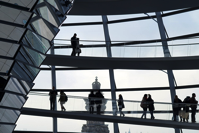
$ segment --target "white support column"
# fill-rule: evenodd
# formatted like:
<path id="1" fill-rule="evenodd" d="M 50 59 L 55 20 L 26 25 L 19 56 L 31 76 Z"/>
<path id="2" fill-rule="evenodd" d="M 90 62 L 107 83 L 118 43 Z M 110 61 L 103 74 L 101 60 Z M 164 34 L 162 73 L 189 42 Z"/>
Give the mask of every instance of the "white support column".
<path id="1" fill-rule="evenodd" d="M 113 115 L 116 116 L 117 114 L 117 109 L 116 98 L 116 94 L 115 89 L 116 91 L 116 86 L 114 77 L 114 73 L 113 69 L 109 69 L 110 82 L 111 88 L 111 94 L 113 102 L 112 103 Z M 104 33 L 106 44 L 107 53 L 107 57 L 110 58 L 112 57 L 111 48 L 111 42 L 109 34 L 108 23 L 107 25 L 108 19 L 106 15 L 102 15 L 102 19 L 103 23 Z M 114 123 L 114 133 L 119 133 L 119 130 L 118 123 Z"/>
<path id="2" fill-rule="evenodd" d="M 52 84 L 52 88 L 54 85 L 56 91 L 56 75 L 55 66 L 51 66 L 51 70 Z M 57 133 L 57 117 L 53 117 L 53 133 Z M 54 54 L 54 43 L 51 48 L 51 54 Z M 57 109 L 57 100 L 56 98 L 55 107 L 55 112 Z"/>
<path id="3" fill-rule="evenodd" d="M 171 57 L 168 47 L 168 46 L 166 38 L 166 33 L 165 31 L 163 22 L 162 17 L 160 12 L 156 12 L 156 14 L 158 25 L 161 38 L 162 42 L 163 51 L 164 55 L 164 57 Z M 175 89 L 174 78 L 173 71 L 171 70 L 167 70 L 168 77 L 170 89 L 171 98 L 172 104 L 173 102 L 173 101 L 175 97 L 176 93 Z M 176 128 L 175 129 L 175 133 L 180 133 L 180 129 Z"/>

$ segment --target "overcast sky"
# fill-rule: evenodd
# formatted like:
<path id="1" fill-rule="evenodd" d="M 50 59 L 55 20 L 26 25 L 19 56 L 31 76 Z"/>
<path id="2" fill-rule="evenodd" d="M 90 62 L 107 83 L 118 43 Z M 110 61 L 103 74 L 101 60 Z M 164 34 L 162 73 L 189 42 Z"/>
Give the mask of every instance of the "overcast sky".
<path id="1" fill-rule="evenodd" d="M 141 40 L 160 39 L 157 23 L 151 19 L 146 20 L 113 24 L 109 24 L 109 32 L 112 41 L 124 41 Z M 167 74 L 161 71 L 151 70 L 114 70 L 116 84 L 117 88 L 127 88 L 150 87 L 169 87 Z M 109 73 L 108 70 L 89 70 L 85 71 L 57 71 L 57 89 L 92 89 L 91 85 L 95 78 L 97 76 L 101 85 L 101 89 L 110 89 Z M 166 17 L 163 20 L 169 37 L 173 37 L 187 34 L 196 33 L 199 31 L 199 20 L 198 18 L 199 10 Z M 96 26 L 82 26 L 60 27 L 60 31 L 56 38 L 57 39 L 70 39 L 75 32 L 80 39 L 81 40 L 99 40 L 104 41 L 103 25 L 98 25 Z M 163 57 L 162 48 L 160 47 L 149 47 L 151 48 L 121 46 L 112 48 L 113 57 L 137 57 L 135 58 L 144 57 Z M 22 116 L 18 119 L 16 130 L 35 130 L 52 131 L 52 119 L 39 117 L 27 116 Z M 169 90 L 163 91 L 154 91 L 122 92 L 116 94 L 118 99 L 118 94 L 122 94 L 125 100 L 136 100 L 140 101 L 145 93 L 147 94 L 151 94 L 155 102 L 171 102 L 171 99 Z M 174 73 L 178 86 L 185 85 L 198 84 L 199 74 L 199 70 L 175 70 Z M 174 129 L 132 125 L 124 124 L 119 124 L 120 133 L 124 133 L 130 130 L 133 133 L 163 133 L 174 132 Z M 83 124 L 86 124 L 86 121 L 63 119 L 58 119 L 58 131 L 81 132 Z M 172 56 L 191 56 L 199 54 L 199 47 L 197 46 L 177 46 L 169 47 L 171 52 Z M 35 85 L 34 88 L 49 89 L 51 88 L 51 71 L 41 71 L 37 78 L 34 81 Z M 34 96 L 30 95 L 28 100 L 25 106 L 34 107 L 38 106 L 42 108 L 48 108 L 49 104 L 48 97 Z M 102 21 L 101 16 L 68 16 L 65 23 L 88 22 Z M 82 48 L 82 52 L 81 56 L 89 56 L 106 57 L 106 48 Z M 193 89 L 177 90 L 176 93 L 182 101 L 186 96 L 191 95 L 194 91 L 197 95 L 196 99 L 198 99 L 198 88 Z M 136 14 L 134 15 L 108 16 L 108 20 L 115 20 L 125 18 L 129 18 L 141 16 L 145 16 L 145 14 Z M 183 43 L 185 44 L 197 42 L 199 41 L 196 39 L 185 39 L 185 40 L 169 42 L 169 44 L 179 44 Z M 55 54 L 70 55 L 72 49 L 57 49 Z M 75 109 L 77 101 L 73 100 L 69 103 L 65 104 L 67 111 L 67 106 L 70 106 L 71 110 Z M 67 93 L 67 95 L 79 96 L 83 96 L 87 97 L 89 93 Z M 80 44 L 86 45 L 89 44 L 102 44 L 105 42 L 90 42 L 80 41 Z M 109 127 L 110 133 L 113 133 L 113 123 L 106 123 Z M 111 93 L 109 92 L 104 93 L 105 98 L 111 98 Z M 183 130 L 183 133 L 195 133 L 199 131 Z M 54 41 L 57 43 L 70 44 L 70 41 Z M 77 105 L 82 104 L 80 108 L 85 110 L 85 105 L 83 100 Z M 131 110 L 130 104 L 127 104 L 125 110 Z M 161 43 L 154 43 L 152 44 L 145 44 L 148 45 L 161 45 Z M 172 117 L 167 114 L 166 119 L 170 119 Z M 139 106 L 134 104 L 133 106 L 136 106 L 140 110 Z M 161 116 L 155 115 L 156 119 Z M 155 15 L 155 13 L 150 13 L 150 15 Z M 199 121 L 198 116 L 196 121 Z M 107 106 L 112 105 L 108 103 Z M 140 117 L 138 114 L 136 117 Z"/>

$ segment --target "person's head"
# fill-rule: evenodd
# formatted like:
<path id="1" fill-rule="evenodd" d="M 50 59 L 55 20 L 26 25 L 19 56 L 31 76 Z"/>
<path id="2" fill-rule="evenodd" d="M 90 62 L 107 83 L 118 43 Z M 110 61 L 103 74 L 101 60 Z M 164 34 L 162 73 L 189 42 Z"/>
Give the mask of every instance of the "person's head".
<path id="1" fill-rule="evenodd" d="M 196 95 L 195 93 L 194 93 L 192 93 L 192 97 L 194 97 L 195 99 Z"/>
<path id="2" fill-rule="evenodd" d="M 94 93 L 92 89 L 90 93 L 93 94 Z"/>
<path id="3" fill-rule="evenodd" d="M 122 98 L 122 96 L 123 95 L 119 94 L 119 98 Z"/>
<path id="4" fill-rule="evenodd" d="M 76 35 L 78 34 L 74 33 L 74 37 L 78 36 Z"/>
<path id="5" fill-rule="evenodd" d="M 144 94 L 144 98 L 147 98 L 147 94 Z"/>
<path id="6" fill-rule="evenodd" d="M 100 93 L 101 93 L 99 89 L 97 92 Z"/>
<path id="7" fill-rule="evenodd" d="M 61 89 L 60 93 L 64 93 L 63 89 L 62 91 Z"/>
<path id="8" fill-rule="evenodd" d="M 151 98 L 151 96 L 152 95 L 148 94 L 148 98 Z"/>
<path id="9" fill-rule="evenodd" d="M 175 95 L 175 99 L 178 99 L 178 97 L 179 96 Z"/>

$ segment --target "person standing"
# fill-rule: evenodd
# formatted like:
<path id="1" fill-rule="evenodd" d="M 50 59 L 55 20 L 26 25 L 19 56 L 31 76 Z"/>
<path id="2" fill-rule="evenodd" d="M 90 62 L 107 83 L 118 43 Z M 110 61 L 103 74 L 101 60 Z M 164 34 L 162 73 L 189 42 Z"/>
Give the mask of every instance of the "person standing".
<path id="1" fill-rule="evenodd" d="M 94 100 L 95 96 L 93 90 L 92 90 L 89 95 L 88 97 L 89 101 L 89 110 L 90 114 L 93 114 L 94 113 L 94 109 L 95 99 Z"/>
<path id="2" fill-rule="evenodd" d="M 72 51 L 71 56 L 75 56 L 76 54 L 75 49 L 76 51 L 77 41 L 77 34 L 75 32 L 72 38 L 71 37 L 71 41 Z"/>
<path id="3" fill-rule="evenodd" d="M 57 91 L 56 92 L 54 85 L 52 89 L 49 93 L 50 96 L 49 101 L 50 99 L 50 110 L 55 110 L 56 99 Z"/>
<path id="4" fill-rule="evenodd" d="M 191 99 L 190 97 L 190 102 L 192 105 L 191 106 L 192 112 L 191 110 L 192 115 L 191 113 L 191 119 L 192 123 L 195 123 L 196 122 L 195 118 L 196 112 L 198 101 L 195 99 L 196 95 L 197 94 L 193 93 Z"/>
<path id="5" fill-rule="evenodd" d="M 79 43 L 79 38 L 75 39 L 77 40 L 76 43 L 75 56 L 77 54 L 79 56 L 81 52 L 80 46 Z"/>
<path id="6" fill-rule="evenodd" d="M 99 89 L 95 95 L 95 99 L 96 98 L 95 102 L 97 106 L 97 114 L 99 114 L 100 116 L 101 112 L 101 109 L 102 99 L 104 99 L 104 97 L 100 91 Z"/>
<path id="7" fill-rule="evenodd" d="M 61 111 L 65 111 L 66 110 L 64 106 L 65 102 L 67 102 L 68 98 L 62 89 L 60 92 L 60 97 L 58 103 L 60 100 Z"/>
<path id="8" fill-rule="evenodd" d="M 183 102 L 177 97 L 179 96 L 175 95 L 173 107 L 174 121 L 176 121 L 176 117 L 178 116 L 179 112 L 181 110 L 181 106 L 182 105 L 178 104 Z"/>
<path id="9" fill-rule="evenodd" d="M 143 109 L 143 113 L 141 117 L 142 119 L 144 117 L 146 120 L 146 116 L 147 106 L 147 94 L 144 94 L 143 98 L 140 105 Z"/>
<path id="10" fill-rule="evenodd" d="M 155 118 L 153 114 L 153 113 L 155 109 L 154 104 L 154 100 L 152 99 L 150 94 L 148 94 L 147 102 L 148 108 L 150 112 L 151 116 L 151 119 L 154 119 Z"/>
<path id="11" fill-rule="evenodd" d="M 123 115 L 123 118 L 125 116 L 123 112 L 122 111 L 123 108 L 125 108 L 122 95 L 120 94 L 119 93 L 118 105 L 120 113 L 120 116 Z"/>
<path id="12" fill-rule="evenodd" d="M 184 123 L 186 118 L 187 121 L 188 123 L 189 113 L 189 106 L 191 106 L 186 104 L 190 104 L 190 96 L 188 96 L 184 99 L 183 104 L 183 114 L 182 115 L 183 121 Z M 181 121 L 182 121 L 182 120 L 181 119 Z"/>

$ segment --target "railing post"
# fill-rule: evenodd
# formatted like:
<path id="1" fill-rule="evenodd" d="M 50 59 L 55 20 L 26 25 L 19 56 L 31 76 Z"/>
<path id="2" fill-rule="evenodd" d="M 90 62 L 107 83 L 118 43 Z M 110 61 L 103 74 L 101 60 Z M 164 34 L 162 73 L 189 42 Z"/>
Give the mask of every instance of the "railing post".
<path id="1" fill-rule="evenodd" d="M 158 25 L 161 38 L 162 42 L 163 52 L 164 53 L 164 57 L 171 57 L 168 47 L 166 36 L 165 30 L 161 14 L 160 12 L 156 12 L 156 14 Z M 173 101 L 175 97 L 176 93 L 175 89 L 174 78 L 173 71 L 171 70 L 167 70 L 168 77 L 170 89 L 171 99 L 172 104 L 173 102 Z M 176 128 L 175 129 L 175 133 L 180 133 L 180 129 Z"/>
<path id="2" fill-rule="evenodd" d="M 104 30 L 104 34 L 106 43 L 107 57 L 110 58 L 112 57 L 111 48 L 111 41 L 109 33 L 108 25 L 107 22 L 108 24 L 108 19 L 106 15 L 102 15 L 103 26 Z M 116 91 L 116 86 L 114 77 L 114 73 L 113 69 L 109 69 L 110 82 L 111 88 L 112 103 L 113 115 L 116 116 L 117 114 L 117 109 L 116 98 L 116 94 L 115 89 Z M 119 131 L 118 123 L 114 123 L 114 133 L 118 133 Z"/>
<path id="3" fill-rule="evenodd" d="M 55 66 L 51 66 L 51 70 L 52 84 L 52 88 L 54 85 L 55 91 L 56 89 L 56 75 Z M 57 133 L 57 117 L 53 117 L 53 133 Z M 53 44 L 51 48 L 51 52 L 50 50 L 51 54 L 54 54 L 54 41 Z M 55 105 L 55 112 L 57 109 L 57 99 L 54 101 L 56 101 L 54 107 Z"/>

